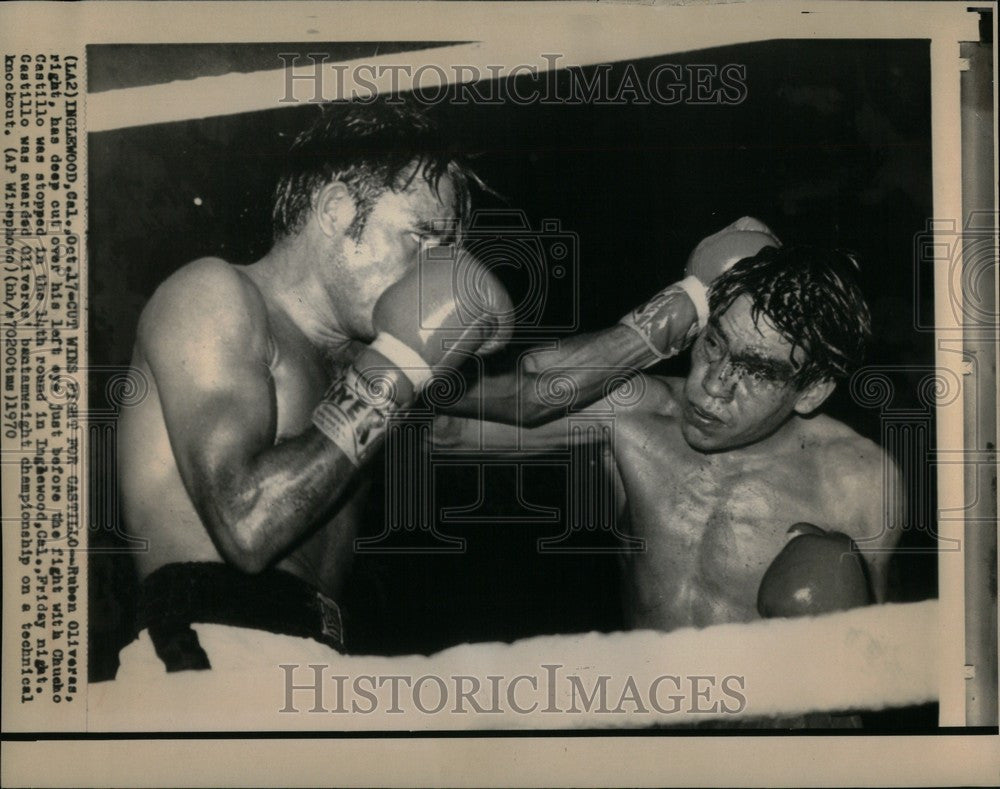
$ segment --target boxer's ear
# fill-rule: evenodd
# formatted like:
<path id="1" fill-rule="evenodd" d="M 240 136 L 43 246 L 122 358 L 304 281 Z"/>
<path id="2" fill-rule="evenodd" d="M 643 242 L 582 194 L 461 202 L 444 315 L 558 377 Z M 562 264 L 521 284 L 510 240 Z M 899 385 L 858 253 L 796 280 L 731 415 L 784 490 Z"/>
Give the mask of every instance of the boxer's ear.
<path id="1" fill-rule="evenodd" d="M 808 385 L 799 392 L 793 409 L 800 415 L 807 415 L 819 407 L 834 391 L 836 384 L 832 379 L 821 379 Z"/>
<path id="2" fill-rule="evenodd" d="M 325 236 L 332 237 L 339 235 L 343 235 L 356 216 L 357 210 L 355 202 L 346 185 L 339 181 L 332 181 L 321 188 L 316 194 L 314 202 L 314 211 L 318 224 Z"/>

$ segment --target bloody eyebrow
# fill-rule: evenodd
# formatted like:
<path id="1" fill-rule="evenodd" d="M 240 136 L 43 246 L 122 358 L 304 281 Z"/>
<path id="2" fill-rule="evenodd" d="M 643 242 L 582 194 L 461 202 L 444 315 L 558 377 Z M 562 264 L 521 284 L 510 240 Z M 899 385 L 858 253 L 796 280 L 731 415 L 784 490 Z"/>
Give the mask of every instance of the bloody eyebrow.
<path id="1" fill-rule="evenodd" d="M 773 378 L 792 376 L 796 372 L 796 368 L 787 361 L 774 359 L 763 355 L 751 350 L 747 350 L 739 354 L 731 354 L 730 358 L 733 362 L 752 370 Z"/>
<path id="2" fill-rule="evenodd" d="M 766 356 L 754 349 L 746 349 L 738 353 L 734 353 L 730 350 L 729 358 L 732 362 L 772 377 L 789 376 L 796 372 L 796 367 L 787 361 Z M 720 335 L 727 348 L 731 349 L 732 345 L 731 339 L 725 331 L 717 317 L 711 316 L 708 322 L 709 326 Z"/>

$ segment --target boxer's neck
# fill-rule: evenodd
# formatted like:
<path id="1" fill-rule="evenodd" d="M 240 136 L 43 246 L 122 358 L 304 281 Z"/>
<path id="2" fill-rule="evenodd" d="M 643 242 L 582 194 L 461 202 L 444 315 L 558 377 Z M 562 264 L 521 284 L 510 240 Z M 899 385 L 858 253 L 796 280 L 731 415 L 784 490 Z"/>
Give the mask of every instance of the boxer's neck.
<path id="1" fill-rule="evenodd" d="M 327 355 L 335 357 L 341 355 L 353 339 L 342 323 L 323 283 L 318 275 L 316 261 L 321 260 L 322 251 L 311 249 L 305 238 L 279 242 L 261 259 L 247 268 L 247 272 L 255 282 L 269 305 L 282 311 L 314 347 Z"/>

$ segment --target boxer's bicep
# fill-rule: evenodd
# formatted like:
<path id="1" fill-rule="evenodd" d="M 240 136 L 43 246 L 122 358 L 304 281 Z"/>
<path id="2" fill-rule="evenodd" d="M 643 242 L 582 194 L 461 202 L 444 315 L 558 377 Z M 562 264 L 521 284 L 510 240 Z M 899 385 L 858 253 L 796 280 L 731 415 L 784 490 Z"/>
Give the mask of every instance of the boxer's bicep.
<path id="1" fill-rule="evenodd" d="M 174 389 L 171 397 L 165 397 L 164 413 L 171 442 L 186 488 L 199 497 L 212 496 L 222 487 L 245 471 L 257 454 L 273 444 L 275 421 L 273 385 L 261 374 L 262 366 L 239 359 L 222 362 L 210 370 L 199 364 L 186 368 L 191 374 L 188 386 Z M 219 377 L 227 378 L 226 384 L 220 384 Z"/>

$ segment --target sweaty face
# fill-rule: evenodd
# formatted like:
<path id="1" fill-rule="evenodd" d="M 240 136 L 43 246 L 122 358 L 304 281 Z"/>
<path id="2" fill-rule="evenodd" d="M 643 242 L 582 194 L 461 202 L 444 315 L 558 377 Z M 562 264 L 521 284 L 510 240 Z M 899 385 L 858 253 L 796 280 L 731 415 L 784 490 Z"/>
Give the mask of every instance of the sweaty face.
<path id="1" fill-rule="evenodd" d="M 713 316 L 694 344 L 690 372 L 685 382 L 681 416 L 681 429 L 686 440 L 692 447 L 701 451 L 719 451 L 749 445 L 770 435 L 785 423 L 792 414 L 802 392 L 789 380 L 803 360 L 802 350 L 797 349 L 794 366 L 790 354 L 792 346 L 762 315 L 754 323 L 749 296 L 739 296 L 725 313 Z"/>
<path id="2" fill-rule="evenodd" d="M 453 241 L 442 228 L 454 227 L 457 216 L 455 191 L 450 178 L 444 175 L 438 183 L 436 191 L 418 174 L 404 191 L 387 191 L 380 196 L 370 211 L 359 240 L 344 236 L 342 265 L 338 266 L 337 289 L 350 295 L 348 307 L 354 330 L 359 337 L 373 337 L 372 313 L 375 303 L 387 287 L 398 281 L 411 269 L 417 266 L 421 243 L 449 243 Z"/>

